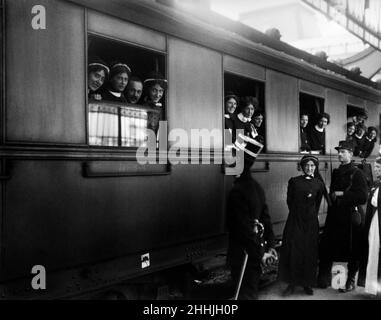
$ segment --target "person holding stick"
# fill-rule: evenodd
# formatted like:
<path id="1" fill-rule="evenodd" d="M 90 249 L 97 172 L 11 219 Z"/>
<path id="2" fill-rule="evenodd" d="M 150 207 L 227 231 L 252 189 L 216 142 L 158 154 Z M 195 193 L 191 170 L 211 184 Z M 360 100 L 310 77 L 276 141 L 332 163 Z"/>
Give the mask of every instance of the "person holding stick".
<path id="1" fill-rule="evenodd" d="M 251 175 L 251 168 L 255 160 L 253 156 L 245 155 L 244 171 L 236 180 L 229 195 L 227 203 L 227 219 L 229 234 L 228 263 L 230 267 L 232 280 L 236 285 L 236 298 L 243 300 L 253 300 L 258 298 L 258 286 L 262 270 L 261 266 L 269 256 L 277 260 L 277 254 L 274 248 L 274 235 L 266 201 L 264 191 L 257 181 L 255 181 Z"/>

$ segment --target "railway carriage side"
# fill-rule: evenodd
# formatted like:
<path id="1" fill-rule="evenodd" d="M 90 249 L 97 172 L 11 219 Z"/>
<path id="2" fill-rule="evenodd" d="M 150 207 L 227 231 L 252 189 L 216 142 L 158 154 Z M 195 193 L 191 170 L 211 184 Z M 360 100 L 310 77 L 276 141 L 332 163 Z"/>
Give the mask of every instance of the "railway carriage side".
<path id="1" fill-rule="evenodd" d="M 209 148 L 200 146 L 200 136 L 194 137 L 194 130 L 203 130 L 212 136 L 213 156 L 221 156 L 224 149 L 223 133 L 224 123 L 223 97 L 231 89 L 241 96 L 256 96 L 265 115 L 263 124 L 266 148 L 252 168 L 253 174 L 265 190 L 276 235 L 280 238 L 288 214 L 285 199 L 288 178 L 301 173 L 297 163 L 300 158 L 299 115 L 307 110 L 312 116 L 324 111 L 332 116 L 327 130 L 324 154 L 320 155 L 322 175 L 328 186 L 330 181 L 330 155 L 339 140 L 345 139 L 347 115 L 357 109 L 368 110 L 368 124 L 379 128 L 381 109 L 381 95 L 375 90 L 336 76 L 291 57 L 233 37 L 219 29 L 216 36 L 205 36 L 210 30 L 203 24 L 195 25 L 193 21 L 178 22 L 184 15 L 173 20 L 157 9 L 145 15 L 146 7 L 135 4 L 116 4 L 106 10 L 100 1 L 77 1 L 41 0 L 38 4 L 44 6 L 48 18 L 46 29 L 32 29 L 31 24 L 31 10 L 36 3 L 32 0 L 3 0 L 3 78 L 1 113 L 1 175 L 0 288 L 4 297 L 62 297 L 100 288 L 128 279 L 186 263 L 200 261 L 226 249 L 225 200 L 235 176 L 226 175 L 221 164 L 200 163 L 198 156 Z M 87 66 L 89 55 L 98 55 L 109 62 L 123 58 L 140 78 L 152 70 L 160 71 L 169 83 L 162 102 L 166 130 L 160 132 L 158 145 L 165 151 L 155 149 L 155 164 L 140 164 L 136 157 L 138 148 L 145 145 L 142 129 L 147 126 L 150 109 L 144 105 L 123 105 L 89 100 L 87 93 Z M 31 270 L 34 265 L 42 265 L 46 268 L 49 290 L 35 292 L 30 288 Z M 172 149 L 182 165 L 169 163 L 167 151 Z M 323 202 L 320 212 L 320 221 L 323 225 L 327 207 Z M 372 157 L 379 152 L 375 147 Z"/>
<path id="2" fill-rule="evenodd" d="M 46 9 L 47 27 L 43 30 L 34 30 L 31 26 L 31 10 L 36 2 L 29 0 L 4 2 L 5 85 L 2 124 L 3 139 L 1 150 L 2 166 L 1 197 L 1 280 L 3 297 L 51 297 L 68 296 L 162 269 L 210 257 L 226 247 L 226 235 L 223 213 L 223 174 L 220 166 L 206 165 L 174 165 L 163 163 L 140 165 L 136 158 L 138 124 L 133 122 L 135 134 L 115 128 L 102 135 L 103 140 L 91 133 L 92 121 L 105 122 L 105 116 L 114 117 L 109 110 L 117 110 L 122 118 L 113 122 L 116 126 L 126 125 L 126 121 L 135 121 L 129 114 L 144 114 L 144 108 L 106 104 L 98 114 L 92 113 L 95 103 L 87 100 L 87 59 L 92 40 L 140 52 L 153 59 L 150 66 L 141 65 L 137 67 L 142 73 L 156 67 L 155 57 L 160 57 L 159 66 L 170 82 L 163 104 L 169 132 L 178 127 L 190 137 L 190 129 L 222 129 L 222 111 L 214 108 L 222 104 L 221 54 L 147 28 L 63 1 L 38 1 Z M 49 290 L 31 291 L 31 268 L 40 264 L 46 268 Z M 191 139 L 176 142 L 186 160 L 190 160 Z M 135 145 L 120 145 L 121 141 L 133 141 Z M 216 149 L 222 149 L 222 140 L 216 142 Z M 107 140 L 115 143 L 103 144 Z"/>
<path id="3" fill-rule="evenodd" d="M 277 237 L 281 239 L 288 212 L 286 201 L 287 189 L 287 183 L 290 177 L 302 174 L 298 162 L 302 156 L 300 136 L 300 115 L 307 114 L 314 126 L 318 114 L 325 112 L 330 115 L 330 122 L 326 130 L 324 150 L 317 155 L 321 161 L 319 171 L 329 188 L 331 169 L 339 165 L 335 148 L 340 140 L 345 140 L 347 119 L 355 112 L 368 114 L 367 126 L 380 127 L 381 106 L 379 97 L 371 99 L 365 94 L 356 90 L 361 86 L 345 80 L 339 85 L 331 85 L 328 73 L 310 66 L 305 66 L 305 73 L 301 75 L 286 72 L 281 68 L 274 70 L 270 59 L 268 64 L 260 65 L 224 54 L 225 92 L 233 90 L 244 95 L 250 94 L 264 99 L 262 107 L 265 111 L 265 132 L 266 150 L 258 158 L 252 170 L 255 177 L 261 184 L 265 191 L 272 219 L 274 231 Z M 319 213 L 319 222 L 323 227 L 327 210 L 327 203 L 323 199 Z M 250 78 L 249 89 L 240 89 L 232 83 L 231 77 L 234 73 L 235 83 L 244 83 Z M 374 158 L 380 152 L 377 144 L 371 154 L 368 161 Z M 234 179 L 227 177 L 226 184 L 228 190 Z M 361 163 L 363 159 L 355 157 L 356 163 Z M 294 67 L 304 64 L 298 61 Z"/>

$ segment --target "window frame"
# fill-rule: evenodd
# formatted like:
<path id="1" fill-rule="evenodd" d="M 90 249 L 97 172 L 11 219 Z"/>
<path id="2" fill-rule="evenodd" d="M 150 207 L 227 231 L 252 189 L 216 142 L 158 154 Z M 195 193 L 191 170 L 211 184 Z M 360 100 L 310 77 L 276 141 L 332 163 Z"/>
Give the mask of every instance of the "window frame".
<path id="1" fill-rule="evenodd" d="M 298 154 L 304 154 L 305 152 L 300 151 L 301 147 L 301 142 L 300 129 L 301 131 L 300 122 L 300 118 L 302 114 L 301 109 L 301 95 L 305 95 L 310 97 L 317 98 L 323 101 L 323 108 L 322 112 L 326 112 L 326 96 L 320 95 L 316 92 L 316 93 L 310 91 L 300 90 L 299 89 L 298 96 L 298 120 L 297 118 L 298 124 Z M 325 147 L 322 154 L 316 154 L 322 156 L 323 156 L 327 154 L 327 138 L 325 134 L 325 139 L 324 143 Z M 311 117 L 309 113 L 309 125 L 311 122 L 310 123 Z M 315 117 L 318 113 L 314 115 Z"/>
<path id="2" fill-rule="evenodd" d="M 223 73 L 223 88 L 222 92 L 223 94 L 222 117 L 222 127 L 224 133 L 225 127 L 225 117 L 224 119 L 225 111 L 225 94 L 230 90 L 225 91 L 225 78 L 226 74 L 228 74 L 254 82 L 258 83 L 263 86 L 262 90 L 263 100 L 263 109 L 259 109 L 264 112 L 264 118 L 262 126 L 264 125 L 263 129 L 265 137 L 264 136 L 265 143 L 263 148 L 260 154 L 267 154 L 266 142 L 267 140 L 267 132 L 266 128 L 267 124 L 266 101 L 266 79 L 263 80 L 258 77 L 253 76 L 249 76 L 248 74 L 243 75 L 236 71 L 232 71 L 225 66 L 222 71 Z M 223 133 L 223 144 L 225 148 L 225 136 Z M 236 95 L 240 98 L 242 96 Z M 236 92 L 233 93 L 236 94 Z"/>
<path id="3" fill-rule="evenodd" d="M 115 42 L 120 45 L 132 47 L 136 49 L 141 50 L 159 55 L 161 55 L 164 61 L 164 76 L 168 78 L 168 57 L 167 38 L 165 35 L 166 51 L 163 51 L 146 46 L 141 44 L 107 35 L 92 31 L 87 30 L 86 37 L 86 57 L 85 61 L 86 63 L 85 86 L 87 90 L 88 86 L 88 60 L 89 56 L 88 47 L 88 43 L 89 37 L 94 37 L 101 40 L 106 41 L 111 41 Z M 140 146 L 118 146 L 94 145 L 90 144 L 90 125 L 89 114 L 90 112 L 88 95 L 86 90 L 85 94 L 86 116 L 86 145 L 91 148 L 97 149 L 118 150 L 122 150 L 128 152 L 136 152 Z M 163 111 L 164 118 L 160 121 L 168 121 L 167 117 L 168 113 L 169 101 L 169 85 L 166 90 L 164 95 L 165 107 Z M 110 102 L 110 105 L 115 104 L 113 105 L 118 106 L 119 111 L 121 107 L 128 107 L 128 104 L 122 104 L 115 102 Z M 121 139 L 120 133 L 121 127 L 119 129 L 120 119 L 118 119 L 118 141 L 122 140 Z M 165 140 L 167 140 L 165 144 L 168 145 L 168 135 Z M 158 146 L 156 146 L 156 150 L 160 150 Z M 140 106 L 144 107 L 143 105 Z"/>

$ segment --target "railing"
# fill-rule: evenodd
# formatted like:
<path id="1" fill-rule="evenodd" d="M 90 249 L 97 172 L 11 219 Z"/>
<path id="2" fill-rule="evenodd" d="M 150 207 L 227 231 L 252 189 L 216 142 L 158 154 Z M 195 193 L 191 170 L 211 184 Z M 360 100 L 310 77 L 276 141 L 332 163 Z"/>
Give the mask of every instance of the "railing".
<path id="1" fill-rule="evenodd" d="M 161 115 L 161 110 L 155 110 L 144 106 L 136 105 L 126 105 L 100 101 L 91 101 L 89 104 L 89 144 L 93 146 L 128 147 L 135 147 L 146 146 L 148 138 L 147 129 L 153 129 L 156 133 Z"/>

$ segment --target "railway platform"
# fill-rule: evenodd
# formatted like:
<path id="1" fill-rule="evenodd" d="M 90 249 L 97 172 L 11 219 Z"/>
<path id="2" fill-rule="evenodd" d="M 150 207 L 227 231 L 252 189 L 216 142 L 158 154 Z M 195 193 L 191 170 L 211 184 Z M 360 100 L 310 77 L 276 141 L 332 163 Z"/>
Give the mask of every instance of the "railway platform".
<path id="1" fill-rule="evenodd" d="M 376 297 L 365 292 L 363 287 L 357 287 L 353 292 L 342 293 L 330 287 L 324 289 L 314 288 L 314 295 L 310 296 L 306 295 L 301 287 L 297 287 L 292 295 L 285 297 L 281 294 L 287 285 L 280 281 L 276 280 L 276 265 L 273 268 L 267 271 L 261 282 L 261 286 L 259 296 L 259 300 L 381 300 L 381 296 Z M 209 270 L 209 272 L 206 278 L 199 280 L 195 279 L 190 296 L 191 299 L 213 299 L 222 300 L 231 299 L 234 295 L 234 287 L 230 282 L 230 274 L 224 263 L 224 257 L 220 257 L 219 260 L 220 264 Z"/>

